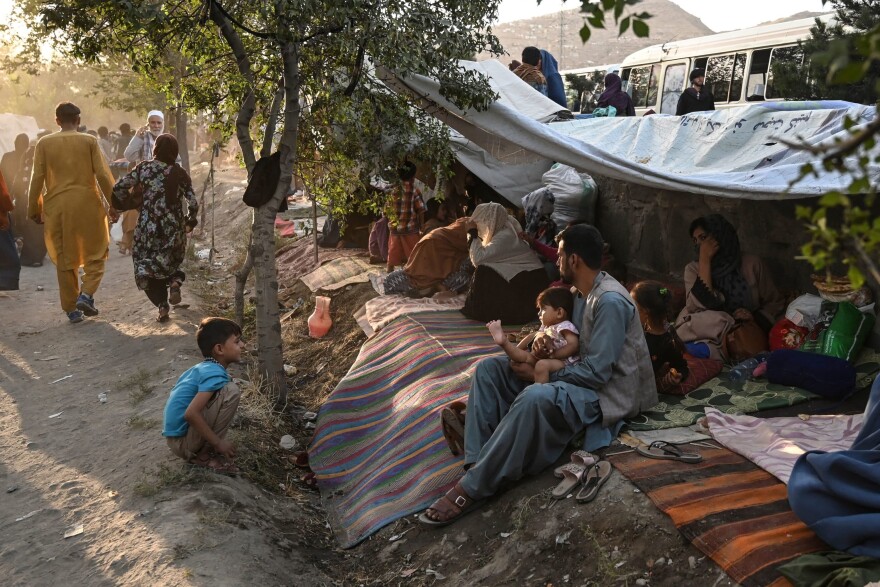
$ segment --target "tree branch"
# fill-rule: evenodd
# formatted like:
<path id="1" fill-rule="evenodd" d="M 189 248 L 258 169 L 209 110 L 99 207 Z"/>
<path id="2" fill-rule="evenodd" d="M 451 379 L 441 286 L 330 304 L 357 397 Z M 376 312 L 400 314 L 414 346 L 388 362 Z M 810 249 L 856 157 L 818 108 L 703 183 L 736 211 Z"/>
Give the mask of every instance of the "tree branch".
<path id="1" fill-rule="evenodd" d="M 250 60 L 241 39 L 219 8 L 219 4 L 211 0 L 207 0 L 211 2 L 210 15 L 211 20 L 219 27 L 221 33 L 235 56 L 239 72 L 246 79 L 248 86 L 248 91 L 241 105 L 236 121 L 236 133 L 249 176 L 256 162 L 256 158 L 250 131 L 250 124 L 256 109 L 255 83 Z"/>

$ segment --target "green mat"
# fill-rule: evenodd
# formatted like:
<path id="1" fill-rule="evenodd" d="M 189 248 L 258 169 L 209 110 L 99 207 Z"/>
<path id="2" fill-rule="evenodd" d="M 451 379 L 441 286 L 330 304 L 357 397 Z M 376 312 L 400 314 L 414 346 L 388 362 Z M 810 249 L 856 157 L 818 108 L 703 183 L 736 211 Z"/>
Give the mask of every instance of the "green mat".
<path id="1" fill-rule="evenodd" d="M 799 388 L 771 384 L 765 381 L 732 382 L 727 379 L 728 368 L 719 375 L 686 396 L 659 394 L 660 404 L 627 422 L 630 428 L 637 431 L 665 429 L 693 425 L 704 413 L 704 408 L 708 406 L 729 414 L 743 414 L 795 405 L 820 396 Z M 880 370 L 880 353 L 870 349 L 864 349 L 856 364 L 858 390 L 869 387 Z"/>

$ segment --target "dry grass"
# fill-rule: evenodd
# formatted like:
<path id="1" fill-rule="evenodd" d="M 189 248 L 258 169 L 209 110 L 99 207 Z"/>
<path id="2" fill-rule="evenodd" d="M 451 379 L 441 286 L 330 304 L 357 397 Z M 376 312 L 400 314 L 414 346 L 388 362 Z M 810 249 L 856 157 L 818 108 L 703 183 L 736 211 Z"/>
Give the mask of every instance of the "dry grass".
<path id="1" fill-rule="evenodd" d="M 165 488 L 173 486 L 202 484 L 210 479 L 210 473 L 205 470 L 192 467 L 178 466 L 174 467 L 167 464 L 163 464 L 151 473 L 145 472 L 134 486 L 133 490 L 135 494 L 141 497 L 153 497 Z"/>
<path id="2" fill-rule="evenodd" d="M 159 421 L 157 419 L 140 416 L 134 416 L 125 421 L 126 423 L 131 429 L 140 431 L 154 429 L 159 425 Z"/>
<path id="3" fill-rule="evenodd" d="M 136 372 L 116 384 L 116 391 L 128 391 L 130 403 L 135 406 L 139 404 L 152 394 L 155 388 L 149 381 L 157 374 L 147 369 L 139 368 Z"/>

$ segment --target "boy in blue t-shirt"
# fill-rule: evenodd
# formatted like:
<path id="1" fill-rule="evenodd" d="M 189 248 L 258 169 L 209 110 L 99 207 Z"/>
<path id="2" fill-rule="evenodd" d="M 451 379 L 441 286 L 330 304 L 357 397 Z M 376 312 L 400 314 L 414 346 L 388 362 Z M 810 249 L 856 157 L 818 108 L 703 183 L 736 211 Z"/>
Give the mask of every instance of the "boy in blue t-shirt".
<path id="1" fill-rule="evenodd" d="M 239 325 L 229 319 L 210 317 L 201 322 L 196 334 L 197 343 L 205 360 L 183 373 L 171 391 L 164 410 L 163 434 L 171 451 L 191 464 L 226 474 L 236 474 L 238 470 L 234 463 L 235 447 L 225 439 L 225 435 L 239 404 L 240 392 L 236 384 L 232 382 L 226 370 L 229 365 L 240 361 L 244 344 L 241 338 L 242 331 Z"/>

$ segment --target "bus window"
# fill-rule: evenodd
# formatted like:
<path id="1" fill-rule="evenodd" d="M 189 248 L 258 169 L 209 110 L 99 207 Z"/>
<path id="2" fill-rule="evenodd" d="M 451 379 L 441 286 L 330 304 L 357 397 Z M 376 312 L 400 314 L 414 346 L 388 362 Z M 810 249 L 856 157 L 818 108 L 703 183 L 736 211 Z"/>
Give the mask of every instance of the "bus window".
<path id="1" fill-rule="evenodd" d="M 734 60 L 734 55 L 725 55 L 708 58 L 705 79 L 705 84 L 711 92 L 716 103 L 723 103 L 728 101 Z"/>
<path id="2" fill-rule="evenodd" d="M 647 91 L 647 100 L 646 107 L 653 107 L 657 105 L 658 89 L 659 82 L 660 64 L 654 64 L 651 68 Z"/>
<path id="3" fill-rule="evenodd" d="M 731 102 L 736 102 L 742 100 L 742 92 L 743 80 L 745 72 L 746 58 L 746 54 L 742 53 L 737 53 L 735 58 L 729 98 Z"/>
<path id="4" fill-rule="evenodd" d="M 803 63 L 804 57 L 804 53 L 801 47 L 797 46 L 788 46 L 790 47 L 773 48 L 771 55 L 771 62 L 778 59 L 794 66 L 799 66 Z M 772 71 L 772 66 L 768 68 L 768 75 L 767 90 L 765 95 L 767 99 L 776 98 L 784 98 L 785 96 L 780 95 L 773 86 Z"/>
<path id="5" fill-rule="evenodd" d="M 764 90 L 766 87 L 771 49 L 761 49 L 752 52 L 751 64 L 747 80 L 746 101 L 763 100 L 765 94 Z"/>
<path id="6" fill-rule="evenodd" d="M 648 93 L 648 89 L 651 67 L 649 66 L 631 68 L 628 80 L 628 89 L 634 104 L 634 108 L 639 108 L 644 107 Z"/>
<path id="7" fill-rule="evenodd" d="M 663 84 L 660 113 L 667 114 L 675 114 L 679 98 L 685 87 L 685 82 L 687 77 L 686 62 L 666 66 Z"/>

